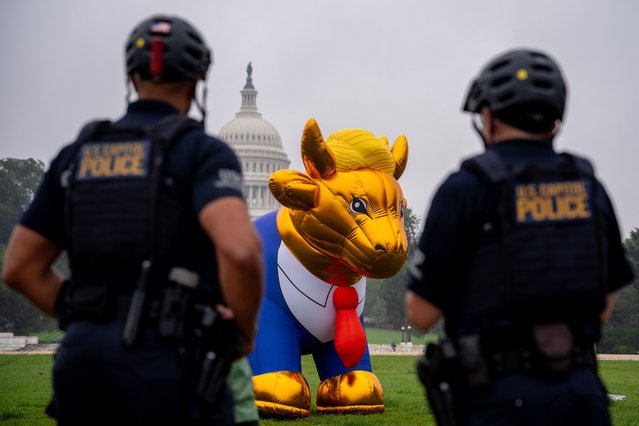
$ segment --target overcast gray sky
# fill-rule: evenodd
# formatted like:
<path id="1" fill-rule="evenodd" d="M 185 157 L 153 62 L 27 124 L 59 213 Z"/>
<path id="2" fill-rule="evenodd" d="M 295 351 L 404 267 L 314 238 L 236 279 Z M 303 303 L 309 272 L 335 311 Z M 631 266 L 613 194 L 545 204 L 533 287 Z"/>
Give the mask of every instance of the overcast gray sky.
<path id="1" fill-rule="evenodd" d="M 117 118 L 124 110 L 123 44 L 134 24 L 154 13 L 180 14 L 201 29 L 213 49 L 215 62 L 209 74 L 208 130 L 214 134 L 239 111 L 247 63 L 251 61 L 259 111 L 279 132 L 294 169 L 303 170 L 299 154 L 299 142 L 304 123 L 313 116 L 325 134 L 344 127 L 360 127 L 393 140 L 402 133 L 408 137 L 410 155 L 407 169 L 400 181 L 412 209 L 422 217 L 439 182 L 459 165 L 460 159 L 480 151 L 480 141 L 470 127 L 470 118 L 459 111 L 469 83 L 489 58 L 509 48 L 530 47 L 545 50 L 559 60 L 569 84 L 569 100 L 565 124 L 556 142 L 557 148 L 580 153 L 592 159 L 616 206 L 623 237 L 639 224 L 639 154 L 637 102 L 639 98 L 639 24 L 639 3 L 635 0 L 489 0 L 483 1 L 377 0 L 188 0 L 104 0 L 2 0 L 0 7 L 0 157 L 37 158 L 48 164 L 63 144 L 73 139 L 82 123 L 96 117 Z"/>

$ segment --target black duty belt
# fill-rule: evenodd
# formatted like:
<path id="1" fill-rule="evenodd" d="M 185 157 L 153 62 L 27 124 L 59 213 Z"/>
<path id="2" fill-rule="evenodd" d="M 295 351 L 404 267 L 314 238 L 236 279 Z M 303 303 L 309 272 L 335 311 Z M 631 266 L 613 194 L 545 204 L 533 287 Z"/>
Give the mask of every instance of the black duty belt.
<path id="1" fill-rule="evenodd" d="M 552 380 L 565 378 L 571 371 L 582 369 L 596 370 L 596 356 L 593 346 L 575 346 L 568 358 L 555 359 L 544 357 L 527 348 L 497 350 L 481 356 L 472 364 L 465 360 L 464 353 L 460 351 L 460 362 L 466 374 L 467 382 L 471 389 L 484 389 L 495 380 L 508 375 L 516 373 Z"/>
<path id="2" fill-rule="evenodd" d="M 133 297 L 132 294 L 123 294 L 119 293 L 111 296 L 111 300 L 105 314 L 105 320 L 119 320 L 126 319 L 129 313 L 131 302 Z M 145 323 L 155 323 L 158 319 L 163 299 L 159 295 L 155 295 L 146 301 L 146 305 L 144 319 Z"/>
<path id="3" fill-rule="evenodd" d="M 559 360 L 550 359 L 539 354 L 532 348 L 518 348 L 514 349 L 497 350 L 486 356 L 486 361 L 491 372 L 496 376 L 500 376 L 516 372 L 527 372 L 552 373 L 553 368 L 552 365 L 563 361 Z M 594 350 L 594 346 L 589 345 L 587 346 L 574 346 L 569 357 L 565 360 L 566 366 L 563 370 L 570 369 L 591 368 L 595 368 L 596 364 L 596 355 Z"/>
<path id="4" fill-rule="evenodd" d="M 489 340 L 482 342 L 482 337 L 478 334 L 461 336 L 457 341 L 459 360 L 468 377 L 468 381 L 471 386 L 483 386 L 489 384 L 495 379 L 511 373 L 523 373 L 552 379 L 564 377 L 571 371 L 577 369 L 596 369 L 596 356 L 593 343 L 589 341 L 575 338 L 570 328 L 563 323 L 535 326 L 527 333 L 523 329 L 516 343 L 505 336 L 498 338 L 493 334 Z"/>
<path id="5" fill-rule="evenodd" d="M 132 298 L 132 294 L 124 293 L 115 293 L 109 294 L 106 292 L 101 296 L 83 303 L 76 300 L 69 302 L 64 306 L 62 314 L 60 318 L 62 328 L 66 327 L 69 323 L 80 320 L 99 321 L 122 320 L 127 318 Z M 162 300 L 160 296 L 155 296 L 147 300 L 147 306 L 145 318 L 145 322 L 153 322 L 157 319 L 159 310 Z"/>

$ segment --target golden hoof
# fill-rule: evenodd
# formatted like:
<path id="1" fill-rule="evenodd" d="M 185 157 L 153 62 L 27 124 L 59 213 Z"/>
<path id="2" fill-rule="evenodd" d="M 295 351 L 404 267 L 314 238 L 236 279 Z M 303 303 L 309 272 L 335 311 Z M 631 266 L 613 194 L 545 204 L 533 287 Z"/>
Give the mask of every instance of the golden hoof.
<path id="1" fill-rule="evenodd" d="M 258 375 L 253 377 L 253 385 L 257 407 L 261 416 L 266 417 L 280 417 L 293 418 L 308 417 L 310 414 L 310 388 L 305 378 L 300 372 L 284 371 L 269 373 Z"/>
<path id="2" fill-rule="evenodd" d="M 380 413 L 384 411 L 384 400 L 382 387 L 377 377 L 370 372 L 366 371 L 358 370 L 331 377 L 322 381 L 318 386 L 317 397 L 317 412 L 330 413 L 334 414 L 339 413 L 367 414 L 372 413 Z"/>

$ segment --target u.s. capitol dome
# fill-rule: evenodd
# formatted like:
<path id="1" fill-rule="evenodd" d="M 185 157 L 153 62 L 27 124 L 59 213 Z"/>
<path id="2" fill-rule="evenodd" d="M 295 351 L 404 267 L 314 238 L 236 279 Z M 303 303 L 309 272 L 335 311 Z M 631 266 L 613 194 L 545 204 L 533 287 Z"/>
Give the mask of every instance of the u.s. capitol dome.
<path id="1" fill-rule="evenodd" d="M 241 91 L 242 102 L 240 110 L 235 117 L 221 128 L 218 135 L 222 139 L 227 142 L 236 153 L 242 165 L 244 177 L 244 186 L 243 190 L 249 209 L 251 218 L 255 218 L 278 208 L 279 204 L 273 197 L 268 188 L 268 180 L 270 175 L 277 170 L 289 168 L 290 162 L 287 155 L 284 151 L 280 136 L 276 129 L 258 113 L 256 102 L 257 93 L 252 82 L 252 67 L 250 62 L 247 68 L 247 77 L 245 86 Z"/>

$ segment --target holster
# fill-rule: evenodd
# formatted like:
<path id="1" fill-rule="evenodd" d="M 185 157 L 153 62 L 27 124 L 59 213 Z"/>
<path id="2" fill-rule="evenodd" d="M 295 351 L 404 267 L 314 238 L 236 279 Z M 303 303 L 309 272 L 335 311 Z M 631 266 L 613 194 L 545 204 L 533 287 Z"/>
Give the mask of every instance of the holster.
<path id="1" fill-rule="evenodd" d="M 191 295 L 189 290 L 177 285 L 173 285 L 166 288 L 161 301 L 158 320 L 158 331 L 159 335 L 165 338 L 171 338 L 178 339 L 182 338 L 186 323 L 187 323 L 189 306 L 191 301 Z"/>
<path id="2" fill-rule="evenodd" d="M 159 313 L 158 324 L 158 331 L 161 337 L 178 339 L 182 338 L 185 327 L 193 317 L 195 319 L 195 327 L 199 326 L 201 321 L 198 310 L 194 308 L 194 301 L 200 282 L 199 274 L 184 268 L 175 267 L 170 270 L 168 278 L 168 283 L 163 292 Z"/>
<path id="3" fill-rule="evenodd" d="M 236 326 L 234 321 L 222 319 L 212 307 L 205 305 L 195 305 L 200 319 L 196 329 L 196 335 L 198 339 L 198 349 L 196 355 L 195 393 L 200 400 L 207 404 L 216 401 L 220 392 L 224 387 L 231 364 L 240 353 L 243 341 L 242 334 Z"/>
<path id="4" fill-rule="evenodd" d="M 488 363 L 482 352 L 480 334 L 473 334 L 460 337 L 458 341 L 460 363 L 467 375 L 468 385 L 470 388 L 479 389 L 488 387 L 491 383 L 491 377 Z"/>
<path id="5" fill-rule="evenodd" d="M 461 367 L 456 349 L 452 341 L 445 340 L 437 344 L 430 344 L 426 346 L 425 356 L 419 359 L 417 365 L 418 377 L 425 387 L 429 404 L 438 425 L 443 426 L 453 426 L 461 424 L 464 412 L 462 408 L 460 393 L 462 384 Z"/>

